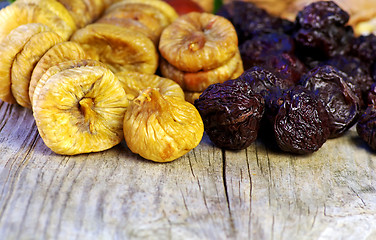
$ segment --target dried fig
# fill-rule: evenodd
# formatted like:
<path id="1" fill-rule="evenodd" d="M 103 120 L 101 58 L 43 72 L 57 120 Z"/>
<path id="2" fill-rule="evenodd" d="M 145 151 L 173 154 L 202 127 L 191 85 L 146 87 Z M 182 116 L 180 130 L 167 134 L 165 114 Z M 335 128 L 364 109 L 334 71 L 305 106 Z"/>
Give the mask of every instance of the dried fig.
<path id="1" fill-rule="evenodd" d="M 168 78 L 172 79 L 176 82 L 185 90 L 198 92 L 203 91 L 210 85 L 216 83 L 221 83 L 232 78 L 239 68 L 243 69 L 242 59 L 238 50 L 235 55 L 228 61 L 222 65 L 217 68 L 205 71 L 193 72 L 187 72 L 181 71 L 173 66 L 163 59 L 161 59 L 160 68 L 162 75 Z"/>
<path id="2" fill-rule="evenodd" d="M 127 99 L 124 91 L 115 75 L 106 67 L 99 63 L 95 66 L 90 66 L 86 65 L 87 61 L 84 60 L 80 62 L 76 61 L 62 63 L 47 70 L 56 74 L 49 74 L 49 78 L 42 77 L 35 89 L 33 101 L 33 112 L 37 127 L 41 137 L 49 148 L 56 153 L 64 155 L 73 155 L 77 154 L 101 151 L 110 148 L 119 143 L 123 138 L 123 132 L 122 125 L 126 109 L 129 103 Z"/>
<path id="3" fill-rule="evenodd" d="M 16 103 L 11 91 L 11 70 L 13 62 L 19 52 L 21 52 L 23 48 L 30 38 L 36 34 L 50 29 L 46 25 L 38 23 L 32 23 L 28 24 L 25 24 L 15 28 L 0 42 L 0 95 L 0 99 L 6 102 L 12 103 Z"/>
<path id="4" fill-rule="evenodd" d="M 233 57 L 238 50 L 238 40 L 236 32 L 230 21 L 222 17 L 208 13 L 191 12 L 187 14 L 183 15 L 176 19 L 173 23 L 166 27 L 162 33 L 159 44 L 159 49 L 162 56 L 172 65 L 181 71 L 190 72 L 206 71 L 217 68 L 227 62 Z"/>
<path id="5" fill-rule="evenodd" d="M 7 35 L 15 28 L 21 25 L 29 23 L 41 23 L 46 25 L 61 36 L 63 39 L 67 40 L 76 29 L 76 26 L 73 19 L 67 10 L 58 2 L 54 0 L 18 0 L 7 7 L 0 10 L 0 41 Z"/>
<path id="6" fill-rule="evenodd" d="M 156 47 L 150 39 L 141 33 L 113 25 L 108 24 L 94 23 L 87 26 L 75 32 L 72 37 L 71 40 L 79 43 L 84 49 L 89 58 L 103 62 L 114 72 L 125 71 L 134 71 L 151 74 L 155 73 L 158 66 L 158 55 Z"/>
<path id="7" fill-rule="evenodd" d="M 56 33 L 51 31 L 44 31 L 33 36 L 29 40 L 24 46 L 23 50 L 19 53 L 17 55 L 12 65 L 11 72 L 11 87 L 12 93 L 18 104 L 24 107 L 31 108 L 31 105 L 29 95 L 29 85 L 33 69 L 43 55 L 52 47 L 56 44 L 64 40 Z"/>
<path id="8" fill-rule="evenodd" d="M 65 41 L 55 45 L 46 52 L 40 59 L 34 68 L 31 77 L 29 85 L 29 98 L 32 103 L 32 98 L 34 93 L 35 87 L 43 74 L 51 67 L 57 64 L 65 61 L 74 60 L 86 59 L 86 55 L 83 49 L 78 43 L 69 41 Z"/>
<path id="9" fill-rule="evenodd" d="M 123 128 L 125 140 L 130 150 L 146 159 L 158 162 L 167 162 L 172 161 L 182 156 L 198 145 L 202 138 L 204 130 L 202 119 L 194 106 L 180 98 L 163 95 L 156 88 L 147 88 L 136 98 L 130 104 L 125 115 Z"/>
<path id="10" fill-rule="evenodd" d="M 160 36 L 155 33 L 145 25 L 137 20 L 131 19 L 126 19 L 118 17 L 108 16 L 104 16 L 96 21 L 96 23 L 100 23 L 109 24 L 125 28 L 142 33 L 146 36 L 157 46 Z"/>
<path id="11" fill-rule="evenodd" d="M 113 11 L 117 9 L 120 9 L 128 4 L 142 4 L 146 5 L 151 6 L 157 9 L 167 17 L 168 21 L 167 25 L 166 26 L 175 21 L 178 16 L 178 15 L 174 8 L 167 3 L 163 1 L 157 0 L 123 0 L 112 4 L 112 5 L 107 8 L 105 13 L 107 13 Z"/>
<path id="12" fill-rule="evenodd" d="M 170 24 L 169 19 L 158 9 L 153 6 L 147 4 L 137 3 L 129 3 L 127 1 L 119 3 L 123 3 L 121 7 L 114 9 L 111 11 L 106 11 L 105 15 L 100 19 L 105 19 L 112 18 L 124 20 L 131 19 L 140 23 L 145 26 L 159 38 L 162 31 L 166 26 Z"/>
<path id="13" fill-rule="evenodd" d="M 157 75 L 146 74 L 135 72 L 119 72 L 115 74 L 118 78 L 126 93 L 128 97 L 128 99 L 132 100 L 136 98 L 140 93 L 140 92 L 149 87 L 158 89 L 162 95 L 170 96 L 179 98 L 184 99 L 184 93 L 180 86 L 171 79 L 164 78 Z"/>

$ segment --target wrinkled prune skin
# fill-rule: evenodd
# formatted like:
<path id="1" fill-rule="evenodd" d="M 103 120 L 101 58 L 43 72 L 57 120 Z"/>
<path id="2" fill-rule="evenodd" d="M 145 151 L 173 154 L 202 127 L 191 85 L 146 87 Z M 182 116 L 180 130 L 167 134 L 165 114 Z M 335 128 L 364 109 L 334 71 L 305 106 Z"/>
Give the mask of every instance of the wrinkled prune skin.
<path id="1" fill-rule="evenodd" d="M 229 80 L 223 83 L 212 84 L 206 89 L 194 103 L 200 114 L 204 123 L 205 130 L 211 141 L 217 146 L 224 149 L 237 150 L 244 149 L 251 145 L 257 138 L 259 127 L 264 111 L 264 100 L 262 96 L 253 92 L 249 84 L 244 81 L 236 79 Z"/>
<path id="2" fill-rule="evenodd" d="M 272 72 L 279 77 L 285 79 L 289 79 L 296 83 L 300 80 L 301 76 L 306 72 L 306 66 L 292 53 L 274 52 L 272 51 L 258 55 L 257 53 L 253 55 L 249 49 L 245 52 L 242 48 L 241 51 L 244 69 L 248 69 L 255 66 L 261 66 L 267 69 Z"/>
<path id="3" fill-rule="evenodd" d="M 301 27 L 306 29 L 315 28 L 313 29 L 325 28 L 331 25 L 337 25 L 341 26 L 345 25 L 348 21 L 350 17 L 348 13 L 340 8 L 337 4 L 332 1 L 320 1 L 318 2 L 314 2 L 308 5 L 300 11 L 298 13 L 296 19 Z"/>
<path id="4" fill-rule="evenodd" d="M 373 83 L 371 86 L 367 96 L 367 105 L 375 105 L 376 107 L 376 83 Z"/>
<path id="5" fill-rule="evenodd" d="M 311 91 L 301 86 L 296 86 L 290 89 L 282 91 L 274 89 L 265 101 L 267 118 L 272 125 L 274 130 L 275 139 L 279 147 L 283 151 L 298 154 L 306 154 L 315 152 L 325 143 L 329 136 L 328 114 L 318 97 Z"/>
<path id="6" fill-rule="evenodd" d="M 340 136 L 351 127 L 355 124 L 360 113 L 360 103 L 359 99 L 349 86 L 346 74 L 329 65 L 324 65 L 315 68 L 302 77 L 300 84 L 304 87 L 314 92 L 324 105 L 329 115 L 329 129 L 330 133 L 329 138 L 335 138 Z"/>
<path id="7" fill-rule="evenodd" d="M 264 55 L 276 54 L 283 53 L 294 53 L 295 48 L 295 44 L 293 38 L 287 34 L 281 33 L 275 33 L 261 34 L 250 39 L 239 45 L 239 49 L 242 55 L 248 57 L 259 58 Z"/>
<path id="8" fill-rule="evenodd" d="M 363 62 L 371 64 L 375 61 L 376 57 L 376 37 L 373 33 L 369 35 L 362 35 L 354 39 L 353 43 L 352 44 L 351 55 L 355 56 L 361 59 Z"/>
<path id="9" fill-rule="evenodd" d="M 348 81 L 352 83 L 356 89 L 355 92 L 358 96 L 360 98 L 362 107 L 364 107 L 364 103 L 367 102 L 367 95 L 370 88 L 374 81 L 371 75 L 369 66 L 358 58 L 353 56 L 345 55 L 336 55 L 330 59 L 321 63 L 321 65 L 330 65 L 345 73 L 349 76 Z"/>
<path id="10" fill-rule="evenodd" d="M 258 7 L 254 4 L 250 2 L 242 1 L 233 1 L 229 3 L 224 5 L 218 10 L 216 14 L 222 16 L 226 18 L 232 22 L 238 34 L 239 39 L 239 43 L 241 43 L 256 36 L 266 33 L 278 32 L 283 33 L 290 33 L 294 27 L 294 23 L 285 19 L 270 15 L 267 11 L 263 9 Z"/>
<path id="11" fill-rule="evenodd" d="M 374 105 L 369 105 L 360 117 L 356 126 L 356 129 L 358 134 L 368 145 L 370 147 L 374 150 L 376 150 L 376 106 Z"/>
<path id="12" fill-rule="evenodd" d="M 271 89 L 278 88 L 283 89 L 287 89 L 295 85 L 295 84 L 291 79 L 287 78 L 283 79 L 278 77 L 273 73 L 264 68 L 265 67 L 256 66 L 244 71 L 242 75 L 237 78 L 246 82 L 250 85 L 253 92 L 258 93 L 264 96 L 268 94 Z"/>
<path id="13" fill-rule="evenodd" d="M 298 52 L 302 52 L 302 55 L 308 55 L 316 59 L 322 60 L 338 54 L 344 54 L 350 51 L 351 47 L 350 42 L 353 42 L 354 35 L 352 27 L 344 25 L 349 21 L 349 14 L 343 10 L 335 3 L 331 1 L 320 1 L 318 2 L 314 2 L 308 5 L 300 11 L 298 13 L 295 21 L 296 29 L 293 35 L 297 45 Z"/>

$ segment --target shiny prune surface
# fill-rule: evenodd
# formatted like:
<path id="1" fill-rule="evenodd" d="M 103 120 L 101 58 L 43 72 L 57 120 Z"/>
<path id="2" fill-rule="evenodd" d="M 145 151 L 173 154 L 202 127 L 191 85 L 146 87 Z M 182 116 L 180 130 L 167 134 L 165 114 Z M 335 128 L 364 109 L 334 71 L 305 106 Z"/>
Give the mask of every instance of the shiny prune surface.
<path id="1" fill-rule="evenodd" d="M 376 83 L 373 83 L 371 86 L 369 91 L 367 95 L 367 104 L 370 105 L 375 105 L 376 107 Z"/>
<path id="2" fill-rule="evenodd" d="M 347 23 L 350 17 L 348 13 L 340 8 L 335 2 L 331 1 L 317 1 L 319 2 L 314 2 L 308 5 L 300 11 L 298 13 L 296 19 L 297 23 L 303 28 L 307 29 L 314 28 L 316 29 L 325 28 L 332 25 L 337 25 L 341 26 Z"/>
<path id="3" fill-rule="evenodd" d="M 265 102 L 267 118 L 273 127 L 276 142 L 281 150 L 296 154 L 308 154 L 316 151 L 325 143 L 329 136 L 328 114 L 323 105 L 316 95 L 311 91 L 301 86 L 296 86 L 285 91 L 275 90 L 269 94 Z"/>
<path id="4" fill-rule="evenodd" d="M 255 66 L 243 72 L 243 73 L 238 79 L 245 81 L 250 84 L 251 87 L 253 92 L 257 93 L 261 93 L 263 95 L 267 95 L 271 89 L 275 88 L 286 89 L 291 87 L 295 85 L 295 84 L 292 80 L 288 78 L 284 78 L 284 79 L 277 77 L 273 72 L 269 71 L 263 67 L 259 66 Z"/>
<path id="5" fill-rule="evenodd" d="M 376 37 L 373 33 L 368 35 L 362 35 L 354 39 L 353 43 L 352 44 L 351 54 L 355 56 L 360 58 L 361 60 L 370 64 L 372 64 L 376 59 Z"/>
<path id="6" fill-rule="evenodd" d="M 317 1 L 309 4 L 297 14 L 295 23 L 296 25 L 296 29 L 293 35 L 297 45 L 297 49 L 304 54 L 309 55 L 316 59 L 324 59 L 339 54 L 344 54 L 350 51 L 351 47 L 350 43 L 353 41 L 354 35 L 352 27 L 345 25 L 349 19 L 348 13 L 341 9 L 337 4 L 332 1 Z"/>
<path id="7" fill-rule="evenodd" d="M 218 10 L 216 14 L 224 17 L 230 20 L 233 24 L 238 34 L 240 44 L 246 40 L 250 39 L 261 34 L 267 33 L 278 32 L 283 32 L 287 33 L 291 32 L 294 27 L 293 22 L 274 16 L 270 15 L 267 11 L 263 9 L 258 7 L 253 3 L 245 1 L 232 1 L 231 3 L 225 4 Z"/>
<path id="8" fill-rule="evenodd" d="M 360 113 L 360 104 L 359 99 L 349 86 L 346 74 L 329 65 L 323 65 L 315 68 L 302 77 L 300 84 L 306 88 L 314 92 L 319 98 L 325 107 L 329 115 L 329 129 L 330 133 L 329 138 L 333 138 L 341 136 L 346 131 L 355 124 Z"/>
<path id="9" fill-rule="evenodd" d="M 371 86 L 374 82 L 370 72 L 370 68 L 368 64 L 357 57 L 349 55 L 336 55 L 328 60 L 321 63 L 321 65 L 330 65 L 344 72 L 349 76 L 348 81 L 352 83 L 355 87 L 356 91 L 355 91 L 358 96 L 363 103 L 367 101 L 366 98 Z"/>
<path id="10" fill-rule="evenodd" d="M 360 117 L 358 122 L 356 126 L 356 129 L 358 134 L 368 145 L 370 147 L 374 150 L 376 150 L 376 106 L 374 105 L 369 105 Z"/>
<path id="11" fill-rule="evenodd" d="M 244 81 L 237 79 L 229 80 L 223 83 L 212 84 L 206 89 L 194 103 L 200 114 L 204 123 L 205 130 L 211 141 L 217 146 L 224 149 L 238 150 L 246 148 L 252 144 L 257 138 L 259 127 L 264 111 L 264 100 L 261 95 L 253 92 L 249 84 Z"/>

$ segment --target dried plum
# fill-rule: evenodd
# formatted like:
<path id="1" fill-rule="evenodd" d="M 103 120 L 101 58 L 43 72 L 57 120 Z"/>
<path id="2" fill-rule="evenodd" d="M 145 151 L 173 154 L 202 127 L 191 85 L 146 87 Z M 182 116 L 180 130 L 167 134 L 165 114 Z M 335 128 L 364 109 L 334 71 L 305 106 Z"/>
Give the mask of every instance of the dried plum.
<path id="1" fill-rule="evenodd" d="M 203 120 L 205 130 L 211 141 L 217 146 L 225 149 L 238 150 L 246 148 L 256 140 L 259 128 L 259 124 L 262 118 L 264 111 L 264 100 L 260 94 L 254 94 L 249 84 L 236 78 L 235 80 L 229 80 L 223 83 L 212 84 L 206 89 L 194 103 L 200 114 Z"/>
<path id="2" fill-rule="evenodd" d="M 329 122 L 330 138 L 338 137 L 355 124 L 360 112 L 360 104 L 359 99 L 351 89 L 348 84 L 347 81 L 348 76 L 344 73 L 339 71 L 330 65 L 323 65 L 325 66 L 320 66 L 313 69 L 305 75 L 303 77 L 300 83 L 301 85 L 317 94 L 319 98 L 323 103 L 329 115 Z"/>
<path id="3" fill-rule="evenodd" d="M 257 93 L 261 93 L 263 95 L 267 95 L 270 90 L 274 88 L 286 89 L 291 87 L 295 85 L 295 83 L 288 78 L 284 78 L 284 79 L 277 77 L 276 75 L 264 68 L 259 66 L 255 66 L 243 72 L 243 73 L 238 79 L 245 81 L 249 83 L 253 91 Z"/>
<path id="4" fill-rule="evenodd" d="M 282 151 L 298 154 L 305 154 L 315 152 L 325 143 L 329 136 L 328 114 L 323 105 L 316 95 L 311 91 L 301 86 L 296 86 L 292 88 L 284 91 L 276 90 L 272 91 L 265 101 L 267 114 L 269 120 L 273 127 L 276 142 Z"/>
<path id="5" fill-rule="evenodd" d="M 376 83 L 373 83 L 371 86 L 369 91 L 367 95 L 367 104 L 370 105 L 375 105 L 376 107 Z"/>
<path id="6" fill-rule="evenodd" d="M 374 105 L 369 105 L 364 112 L 360 117 L 358 122 L 356 126 L 356 129 L 359 136 L 374 150 L 376 150 L 376 106 Z"/>
<path id="7" fill-rule="evenodd" d="M 294 27 L 294 23 L 288 20 L 277 17 L 270 14 L 265 10 L 257 6 L 253 3 L 244 1 L 233 1 L 229 3 L 224 5 L 220 8 L 216 14 L 224 17 L 230 20 L 233 24 L 238 33 L 239 37 L 239 42 L 242 42 L 255 36 L 266 33 L 280 32 L 281 33 L 290 33 Z"/>
<path id="8" fill-rule="evenodd" d="M 375 61 L 376 57 L 376 37 L 373 33 L 369 35 L 362 35 L 353 40 L 351 54 L 357 57 L 358 57 L 363 61 L 370 64 Z"/>
<path id="9" fill-rule="evenodd" d="M 335 2 L 331 1 L 317 1 L 319 2 L 314 2 L 308 5 L 300 11 L 298 13 L 296 19 L 297 23 L 303 28 L 307 29 L 314 28 L 316 29 L 325 28 L 332 25 L 336 25 L 341 26 L 345 25 L 348 21 L 350 17 L 348 13 L 340 8 Z"/>
<path id="10" fill-rule="evenodd" d="M 358 58 L 353 56 L 347 55 L 336 55 L 328 60 L 321 63 L 323 66 L 324 64 L 333 66 L 339 70 L 345 73 L 349 76 L 348 81 L 352 83 L 355 87 L 355 92 L 358 96 L 361 101 L 362 107 L 366 101 L 368 92 L 370 88 L 374 81 L 371 75 L 369 66 Z"/>
<path id="11" fill-rule="evenodd" d="M 348 13 L 341 9 L 337 4 L 332 1 L 321 1 L 317 2 L 314 2 L 308 5 L 300 11 L 298 12 L 295 23 L 296 25 L 296 29 L 293 35 L 297 44 L 297 48 L 306 55 L 312 56 L 316 59 L 325 59 L 334 55 L 347 53 L 351 49 L 350 42 L 353 41 L 354 35 L 352 27 L 345 25 L 349 19 Z"/>

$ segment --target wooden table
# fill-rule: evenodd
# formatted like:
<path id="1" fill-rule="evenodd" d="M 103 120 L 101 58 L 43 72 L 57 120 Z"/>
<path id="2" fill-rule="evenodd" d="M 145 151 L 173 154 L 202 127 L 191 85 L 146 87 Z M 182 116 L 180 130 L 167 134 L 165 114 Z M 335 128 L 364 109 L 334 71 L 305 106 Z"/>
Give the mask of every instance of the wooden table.
<path id="1" fill-rule="evenodd" d="M 330 140 L 316 153 L 308 156 L 295 156 L 274 151 L 258 141 L 245 150 L 237 152 L 224 151 L 214 146 L 205 135 L 198 147 L 174 162 L 162 164 L 147 161 L 132 153 L 123 143 L 107 151 L 71 157 L 56 155 L 45 146 L 37 131 L 31 110 L 0 102 L 0 239 L 214 239 L 368 239 L 376 239 L 376 157 L 357 136 L 354 128 L 341 138 Z"/>

